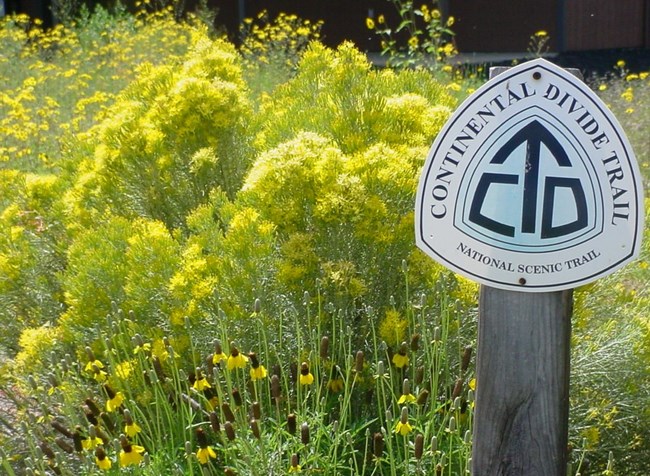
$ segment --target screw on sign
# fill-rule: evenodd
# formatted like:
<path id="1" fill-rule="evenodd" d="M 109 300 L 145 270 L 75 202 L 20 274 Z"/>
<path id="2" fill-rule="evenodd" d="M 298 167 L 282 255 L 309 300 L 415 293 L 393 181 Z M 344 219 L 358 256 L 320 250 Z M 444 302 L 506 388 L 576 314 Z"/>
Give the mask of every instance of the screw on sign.
<path id="1" fill-rule="evenodd" d="M 499 72 L 461 104 L 438 135 L 425 162 L 418 189 L 415 208 L 417 245 L 429 256 L 455 272 L 480 283 L 476 408 L 472 462 L 474 475 L 558 476 L 566 474 L 568 411 L 569 345 L 572 289 L 616 271 L 639 255 L 643 226 L 643 189 L 635 157 L 619 122 L 596 95 L 574 75 L 540 58 Z"/>

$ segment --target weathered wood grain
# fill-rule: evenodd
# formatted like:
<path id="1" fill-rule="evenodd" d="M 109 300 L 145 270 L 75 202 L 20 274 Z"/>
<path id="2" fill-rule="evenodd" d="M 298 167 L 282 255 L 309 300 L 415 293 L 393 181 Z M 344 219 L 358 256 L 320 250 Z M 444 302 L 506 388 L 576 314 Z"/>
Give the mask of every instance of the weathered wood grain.
<path id="1" fill-rule="evenodd" d="M 474 424 L 472 470 L 474 476 L 562 476 L 566 475 L 567 453 L 568 411 L 572 291 L 541 293 L 520 293 L 481 286 L 479 302 L 479 321 L 478 330 L 476 408 Z"/>

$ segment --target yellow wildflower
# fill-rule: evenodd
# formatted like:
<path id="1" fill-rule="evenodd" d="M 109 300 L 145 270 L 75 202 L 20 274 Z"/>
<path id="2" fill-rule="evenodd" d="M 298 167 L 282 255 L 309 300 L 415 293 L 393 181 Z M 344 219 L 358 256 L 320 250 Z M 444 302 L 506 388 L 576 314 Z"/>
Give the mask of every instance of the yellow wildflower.
<path id="1" fill-rule="evenodd" d="M 250 373 L 252 381 L 253 380 L 257 380 L 265 378 L 267 376 L 267 372 L 264 366 L 260 365 L 259 367 L 255 368 L 251 368 Z"/>
<path id="2" fill-rule="evenodd" d="M 103 363 L 99 360 L 98 359 L 94 359 L 94 360 L 88 362 L 85 367 L 85 371 L 89 372 L 93 372 L 95 371 L 95 367 L 98 369 L 103 369 L 104 367 Z"/>
<path id="3" fill-rule="evenodd" d="M 95 449 L 99 446 L 103 445 L 103 440 L 100 438 L 96 436 L 90 436 L 86 439 L 82 440 L 82 446 L 84 450 L 90 450 Z"/>
<path id="4" fill-rule="evenodd" d="M 222 352 L 218 354 L 216 352 L 213 354 L 213 358 L 212 360 L 214 365 L 218 365 L 219 364 L 223 361 L 227 361 L 228 360 L 228 356 L 224 353 Z"/>
<path id="5" fill-rule="evenodd" d="M 375 28 L 375 23 L 373 19 L 368 17 L 367 19 L 366 17 L 366 24 L 367 28 L 371 30 Z"/>
<path id="6" fill-rule="evenodd" d="M 413 49 L 417 48 L 419 41 L 417 36 L 412 36 L 408 41 L 408 43 L 409 47 Z"/>
<path id="7" fill-rule="evenodd" d="M 196 452 L 196 456 L 197 458 L 201 464 L 206 464 L 209 462 L 210 458 L 214 459 L 216 458 L 216 454 L 212 447 L 208 446 L 205 448 L 201 448 Z"/>
<path id="8" fill-rule="evenodd" d="M 310 385 L 314 382 L 314 377 L 312 373 L 311 373 L 309 369 L 309 365 L 305 362 L 304 361 L 301 365 L 301 369 L 300 374 L 299 381 L 301 385 Z"/>
<path id="9" fill-rule="evenodd" d="M 632 102 L 634 100 L 634 96 L 633 89 L 630 87 L 629 87 L 621 94 L 621 98 L 622 98 L 628 102 Z"/>
<path id="10" fill-rule="evenodd" d="M 409 362 L 409 358 L 407 354 L 407 346 L 406 342 L 403 342 L 400 347 L 397 353 L 393 356 L 392 361 L 394 365 L 398 368 L 402 368 L 406 366 Z"/>
<path id="11" fill-rule="evenodd" d="M 423 4 L 420 8 L 421 14 L 422 12 L 423 19 L 425 23 L 429 23 L 431 20 L 431 13 L 428 8 L 427 4 Z"/>
<path id="12" fill-rule="evenodd" d="M 301 471 L 301 466 L 297 463 L 299 462 L 298 457 L 298 455 L 294 453 L 291 458 L 291 464 L 288 471 L 290 473 L 296 473 Z"/>
<path id="13" fill-rule="evenodd" d="M 207 389 L 211 388 L 211 386 L 206 377 L 202 375 L 202 374 L 199 369 L 197 369 L 196 378 L 193 384 L 193 388 L 198 391 L 201 392 Z"/>
<path id="14" fill-rule="evenodd" d="M 416 397 L 412 394 L 408 393 L 410 394 L 402 394 L 398 400 L 398 404 L 411 403 L 417 402 L 416 401 Z"/>
<path id="15" fill-rule="evenodd" d="M 120 466 L 124 467 L 132 465 L 139 465 L 142 461 L 144 459 L 143 455 L 145 448 L 138 445 L 128 444 L 125 448 L 124 445 L 120 455 Z"/>
<path id="16" fill-rule="evenodd" d="M 408 420 L 408 411 L 407 407 L 403 407 L 401 413 L 400 418 L 397 423 L 395 428 L 395 432 L 403 436 L 407 436 L 413 429 Z"/>
<path id="17" fill-rule="evenodd" d="M 120 363 L 115 366 L 115 375 L 121 379 L 125 380 L 132 374 L 133 370 L 133 364 L 129 361 L 125 361 Z"/>
<path id="18" fill-rule="evenodd" d="M 411 403 L 416 402 L 416 398 L 411 392 L 410 383 L 408 379 L 404 379 L 403 381 L 402 394 L 398 400 L 398 404 Z"/>
<path id="19" fill-rule="evenodd" d="M 95 461 L 98 467 L 103 470 L 107 470 L 111 469 L 112 465 L 112 461 L 108 458 L 103 448 L 104 447 L 99 446 L 95 451 Z"/>
<path id="20" fill-rule="evenodd" d="M 93 377 L 97 382 L 102 383 L 106 381 L 107 379 L 107 373 L 104 371 L 95 367 L 94 366 L 95 371 Z"/>
<path id="21" fill-rule="evenodd" d="M 102 369 L 104 369 L 104 365 L 100 360 L 96 359 L 90 348 L 86 348 L 86 352 L 89 353 L 89 360 L 85 367 L 86 372 L 92 373 L 94 379 L 101 383 L 105 381 L 107 377 L 106 372 Z"/>
<path id="22" fill-rule="evenodd" d="M 124 398 L 122 392 L 116 392 L 108 385 L 104 385 L 104 388 L 108 396 L 108 399 L 106 403 L 106 408 L 107 412 L 113 412 L 117 410 L 123 404 Z"/>
<path id="23" fill-rule="evenodd" d="M 256 354 L 257 353 L 251 352 L 249 354 L 249 358 L 251 362 L 250 376 L 253 381 L 265 378 L 267 376 L 267 372 L 264 366 L 260 364 Z"/>
<path id="24" fill-rule="evenodd" d="M 216 454 L 213 448 L 210 446 L 208 444 L 207 438 L 203 429 L 199 427 L 196 432 L 199 448 L 196 453 L 196 457 L 201 464 L 207 464 L 211 459 L 216 459 Z"/>
<path id="25" fill-rule="evenodd" d="M 413 429 L 411 425 L 408 422 L 404 423 L 400 422 L 402 421 L 398 421 L 396 427 L 395 432 L 400 434 L 404 436 L 408 435 Z"/>
<path id="26" fill-rule="evenodd" d="M 137 423 L 133 422 L 130 424 L 125 424 L 124 431 L 127 436 L 131 438 L 135 437 L 137 434 L 141 432 L 141 429 Z"/>
<path id="27" fill-rule="evenodd" d="M 451 43 L 445 43 L 442 48 L 442 52 L 443 52 L 445 56 L 452 56 L 456 54 L 457 52 L 453 44 Z"/>
<path id="28" fill-rule="evenodd" d="M 219 340 L 215 340 L 213 344 L 215 349 L 212 359 L 212 361 L 214 365 L 218 365 L 223 361 L 227 361 L 228 359 L 222 348 L 221 343 Z"/>
<path id="29" fill-rule="evenodd" d="M 549 34 L 544 30 L 540 30 L 540 31 L 535 32 L 534 36 L 539 37 L 545 37 Z"/>
<path id="30" fill-rule="evenodd" d="M 240 353 L 238 349 L 232 344 L 231 345 L 230 355 L 227 360 L 227 366 L 228 370 L 232 370 L 236 368 L 244 368 L 248 362 L 248 358 Z"/>
<path id="31" fill-rule="evenodd" d="M 124 433 L 130 438 L 134 437 L 142 431 L 139 425 L 133 421 L 130 411 L 127 409 L 125 409 L 123 414 L 125 423 L 124 429 Z"/>
<path id="32" fill-rule="evenodd" d="M 136 354 L 136 355 L 140 352 L 149 353 L 151 350 L 151 344 L 149 343 L 144 343 L 141 345 L 136 345 L 134 348 L 134 354 Z"/>

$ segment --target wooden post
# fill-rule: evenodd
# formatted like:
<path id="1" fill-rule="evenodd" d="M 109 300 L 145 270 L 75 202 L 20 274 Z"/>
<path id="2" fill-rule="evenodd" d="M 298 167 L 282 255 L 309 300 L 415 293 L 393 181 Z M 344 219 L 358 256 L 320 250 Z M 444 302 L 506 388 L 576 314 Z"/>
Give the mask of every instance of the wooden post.
<path id="1" fill-rule="evenodd" d="M 565 476 L 567 467 L 568 401 L 570 357 L 570 341 L 572 302 L 572 291 L 537 293 L 522 293 L 481 286 L 479 309 L 476 404 L 473 441 L 472 472 L 473 476 Z"/>

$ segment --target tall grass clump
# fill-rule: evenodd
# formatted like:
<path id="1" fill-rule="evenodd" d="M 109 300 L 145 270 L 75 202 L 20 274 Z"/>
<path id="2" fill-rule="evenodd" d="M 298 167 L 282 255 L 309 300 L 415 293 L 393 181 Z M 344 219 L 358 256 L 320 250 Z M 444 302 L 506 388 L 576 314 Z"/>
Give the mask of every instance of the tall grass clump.
<path id="1" fill-rule="evenodd" d="M 589 84 L 595 90 L 616 116 L 626 133 L 633 147 L 644 179 L 646 190 L 650 187 L 650 138 L 647 133 L 650 114 L 645 106 L 650 100 L 650 71 L 632 71 L 628 69 L 624 60 L 620 60 L 612 67 L 612 72 L 601 77 L 588 78 Z"/>
<path id="2" fill-rule="evenodd" d="M 648 227 L 649 217 L 646 213 L 646 227 L 640 259 L 613 275 L 601 279 L 579 291 L 577 295 L 577 311 L 574 318 L 571 434 L 576 445 L 582 442 L 585 471 L 601 471 L 613 462 L 614 474 L 645 474 L 650 460 L 647 407 L 650 400 L 650 333 L 648 290 L 650 251 Z M 589 84 L 614 113 L 625 131 L 635 152 L 646 191 L 650 182 L 650 140 L 647 133 L 650 117 L 645 106 L 650 100 L 650 79 L 648 71 L 630 71 L 621 59 L 606 76 L 588 78 Z M 646 212 L 650 209 L 650 202 L 646 198 Z"/>
<path id="3" fill-rule="evenodd" d="M 9 456 L 29 473 L 84 474 L 115 474 L 131 467 L 139 474 L 283 474 L 291 472 L 334 474 L 469 474 L 474 385 L 471 342 L 461 336 L 474 325 L 474 319 L 447 298 L 441 287 L 431 297 L 413 296 L 405 308 L 392 310 L 394 324 L 382 327 L 357 346 L 352 327 L 342 312 L 339 319 L 328 319 L 320 298 L 305 292 L 303 305 L 293 312 L 276 317 L 272 326 L 258 300 L 254 305 L 248 336 L 231 332 L 226 318 L 213 327 L 200 329 L 207 339 L 193 340 L 196 330 L 188 319 L 174 334 L 151 339 L 133 332 L 135 315 L 114 308 L 106 320 L 111 333 L 98 336 L 94 344 L 74 354 L 52 353 L 42 359 L 43 370 L 22 380 L 19 405 L 25 416 L 17 433 L 25 445 L 21 452 Z M 384 339 L 398 344 L 394 349 Z M 177 344 L 186 350 L 179 354 Z"/>

